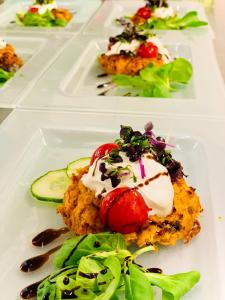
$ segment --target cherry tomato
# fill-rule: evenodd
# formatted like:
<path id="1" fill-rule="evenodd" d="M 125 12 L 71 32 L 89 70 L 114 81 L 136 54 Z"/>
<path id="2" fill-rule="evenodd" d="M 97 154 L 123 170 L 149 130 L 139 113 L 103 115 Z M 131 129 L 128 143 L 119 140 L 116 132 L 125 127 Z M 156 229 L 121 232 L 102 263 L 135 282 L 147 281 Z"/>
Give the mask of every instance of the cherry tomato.
<path id="1" fill-rule="evenodd" d="M 153 58 L 157 57 L 158 53 L 158 47 L 151 42 L 149 42 L 141 44 L 139 48 L 137 53 L 139 57 L 140 56 L 144 58 Z"/>
<path id="2" fill-rule="evenodd" d="M 126 234 L 138 231 L 141 228 L 148 218 L 148 213 L 149 209 L 146 204 L 142 196 L 138 191 L 126 187 L 115 189 L 107 194 L 103 200 L 101 204 L 100 211 L 100 217 L 101 221 L 104 225 L 109 227 L 113 231 L 118 232 Z"/>
<path id="3" fill-rule="evenodd" d="M 39 11 L 37 7 L 31 7 L 29 10 L 29 12 L 34 13 L 38 13 L 38 11 Z"/>
<path id="4" fill-rule="evenodd" d="M 105 155 L 108 153 L 109 153 L 114 149 L 118 149 L 118 145 L 114 143 L 106 143 L 108 144 L 104 144 L 97 148 L 93 154 L 91 160 L 90 165 L 94 164 L 93 163 L 96 159 Z"/>
<path id="5" fill-rule="evenodd" d="M 135 14 L 142 18 L 146 19 L 146 20 L 150 18 L 152 14 L 152 12 L 150 8 L 148 7 L 140 7 L 142 8 L 138 9 L 137 13 Z"/>

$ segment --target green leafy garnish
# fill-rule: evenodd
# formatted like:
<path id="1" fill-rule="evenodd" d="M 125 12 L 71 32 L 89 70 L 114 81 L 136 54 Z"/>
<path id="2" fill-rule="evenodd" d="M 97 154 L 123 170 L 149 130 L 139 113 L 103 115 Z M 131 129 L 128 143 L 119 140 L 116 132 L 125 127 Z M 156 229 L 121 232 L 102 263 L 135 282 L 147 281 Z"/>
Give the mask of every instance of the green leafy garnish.
<path id="1" fill-rule="evenodd" d="M 190 290 L 200 279 L 200 274 L 195 271 L 173 275 L 168 275 L 156 273 L 152 273 L 150 269 L 147 269 L 136 263 L 135 258 L 145 252 L 154 250 L 153 245 L 139 250 L 135 253 L 132 253 L 126 249 L 123 236 L 119 234 L 112 234 L 106 233 L 104 234 L 93 234 L 86 236 L 76 237 L 65 242 L 60 250 L 57 254 L 57 261 L 61 261 L 60 266 L 65 259 L 65 253 L 71 255 L 70 265 L 58 270 L 52 274 L 39 285 L 37 295 L 37 300 L 49 299 L 50 300 L 73 299 L 96 300 L 116 300 L 120 299 L 133 300 L 147 299 L 154 300 L 154 295 L 153 290 L 155 285 L 162 290 L 162 300 L 178 300 Z M 96 240 L 99 246 L 96 249 Z M 88 252 L 85 250 L 87 245 Z M 72 249 L 71 245 L 76 248 Z M 111 249 L 115 246 L 114 250 Z"/>
<path id="2" fill-rule="evenodd" d="M 184 16 L 180 18 L 176 16 L 163 19 L 159 18 L 152 17 L 146 21 L 143 25 L 139 25 L 139 30 L 148 29 L 173 30 L 179 30 L 189 28 L 194 28 L 208 25 L 208 23 L 204 21 L 199 20 L 198 15 L 196 11 L 190 11 Z"/>
<path id="3" fill-rule="evenodd" d="M 188 83 L 192 76 L 193 71 L 192 66 L 186 59 L 182 58 L 178 58 L 170 63 L 161 66 L 157 66 L 151 63 L 145 68 L 140 71 L 139 75 L 135 76 L 125 75 L 115 75 L 111 78 L 115 84 L 122 87 L 129 87 L 134 94 L 139 96 L 146 97 L 152 97 L 167 98 L 171 96 L 171 92 L 176 91 L 184 85 Z"/>
<path id="4" fill-rule="evenodd" d="M 17 23 L 24 26 L 35 27 L 65 27 L 67 24 L 69 22 L 63 19 L 57 19 L 51 11 L 48 10 L 43 14 L 28 12 L 24 14 L 17 13 L 16 18 Z"/>
<path id="5" fill-rule="evenodd" d="M 1 68 L 0 69 L 0 87 L 8 80 L 14 75 L 14 72 L 10 72 L 6 71 Z"/>

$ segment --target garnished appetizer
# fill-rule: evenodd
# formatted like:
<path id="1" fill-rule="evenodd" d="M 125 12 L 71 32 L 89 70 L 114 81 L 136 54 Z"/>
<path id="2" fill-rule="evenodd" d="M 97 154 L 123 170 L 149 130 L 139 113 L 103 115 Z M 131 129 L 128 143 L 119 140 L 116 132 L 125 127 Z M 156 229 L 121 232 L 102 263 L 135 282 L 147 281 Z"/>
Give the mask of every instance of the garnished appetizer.
<path id="1" fill-rule="evenodd" d="M 156 35 L 152 34 L 140 33 L 136 32 L 135 27 L 127 27 L 122 33 L 114 37 L 110 37 L 107 52 L 99 56 L 99 62 L 103 69 L 107 74 L 118 74 L 137 75 L 142 69 L 146 67 L 151 63 L 157 66 L 161 66 L 168 63 L 173 61 L 173 58 L 167 49 Z"/>
<path id="2" fill-rule="evenodd" d="M 29 26 L 48 27 L 59 26 L 63 27 L 66 26 L 73 16 L 71 12 L 66 9 L 62 8 L 58 8 L 57 4 L 55 0 L 35 0 L 35 2 L 31 5 L 26 13 L 17 13 L 17 22 L 21 25 L 25 26 Z"/>
<path id="3" fill-rule="evenodd" d="M 9 44 L 0 37 L 0 86 L 1 86 L 14 75 L 17 70 L 23 65 L 22 59 L 18 57 L 16 53 L 15 54 L 15 50 L 12 45 Z"/>
<path id="4" fill-rule="evenodd" d="M 64 177 L 70 176 L 70 182 L 67 178 L 67 184 L 63 186 L 64 179 L 59 180 L 59 170 L 45 175 L 35 181 L 31 187 L 32 193 L 35 197 L 41 200 L 58 199 L 62 199 L 65 191 L 63 202 L 56 210 L 62 214 L 65 224 L 77 235 L 100 232 L 107 230 L 124 234 L 127 243 L 135 243 L 140 247 L 157 244 L 166 245 L 174 245 L 179 239 L 187 243 L 201 230 L 198 218 L 202 210 L 199 198 L 195 192 L 194 188 L 188 186 L 185 180 L 182 165 L 172 157 L 171 152 L 165 148 L 169 146 L 163 138 L 154 136 L 152 122 L 145 125 L 145 132 L 134 131 L 130 126 L 121 126 L 120 138 L 113 142 L 99 146 L 94 152 L 91 159 L 86 158 L 71 163 L 65 171 Z"/>
<path id="5" fill-rule="evenodd" d="M 203 21 L 199 20 L 198 15 L 196 11 L 191 11 L 182 17 L 179 17 L 177 11 L 175 11 L 173 7 L 169 5 L 167 0 L 146 0 L 147 2 L 145 6 L 138 9 L 134 16 L 125 18 L 117 19 L 117 20 L 122 26 L 130 22 L 135 25 L 140 26 L 140 28 L 151 29 L 160 29 L 179 30 L 193 27 L 198 27 L 208 25 L 208 23 Z"/>
<path id="6" fill-rule="evenodd" d="M 98 84 L 97 89 L 107 87 L 109 88 L 98 95 L 106 95 L 107 92 L 116 87 L 124 87 L 128 89 L 125 95 L 130 96 L 158 97 L 163 98 L 171 97 L 171 93 L 183 88 L 190 80 L 192 76 L 192 66 L 190 62 L 183 58 L 174 58 L 156 35 L 145 32 L 147 31 L 137 32 L 135 28 L 128 26 L 121 34 L 110 38 L 107 52 L 99 56 L 98 60 L 102 68 L 105 73 L 98 76 L 98 77 L 112 75 L 112 79 L 103 84 Z"/>
<path id="7" fill-rule="evenodd" d="M 196 271 L 191 271 L 184 273 L 169 275 L 164 274 L 161 269 L 154 267 L 145 267 L 137 263 L 136 258 L 146 252 L 153 251 L 155 247 L 149 246 L 135 252 L 132 252 L 127 249 L 124 238 L 121 234 L 100 233 L 74 237 L 66 240 L 56 254 L 53 261 L 55 271 L 43 279 L 23 289 L 19 295 L 24 299 L 51 300 L 74 299 L 93 300 L 102 299 L 107 300 L 120 299 L 137 300 L 144 299 L 155 300 L 154 292 L 155 286 L 162 291 L 161 299 L 168 300 L 179 300 L 197 284 L 200 279 L 200 274 Z M 22 265 L 28 267 L 29 272 L 36 270 L 33 266 L 43 264 L 45 256 L 49 256 L 54 249 L 39 256 L 34 257 L 27 260 Z M 40 235 L 37 239 L 44 241 Z"/>

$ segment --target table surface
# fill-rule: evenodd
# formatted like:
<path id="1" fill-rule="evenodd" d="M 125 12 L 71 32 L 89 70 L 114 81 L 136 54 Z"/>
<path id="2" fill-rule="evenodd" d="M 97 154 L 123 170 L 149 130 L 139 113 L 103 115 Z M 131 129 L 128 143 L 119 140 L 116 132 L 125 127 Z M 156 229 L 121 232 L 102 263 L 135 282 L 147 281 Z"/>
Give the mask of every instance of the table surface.
<path id="1" fill-rule="evenodd" d="M 217 58 L 221 73 L 224 80 L 225 82 L 225 41 L 224 37 L 225 27 L 225 7 L 224 0 L 214 0 L 214 4 L 213 7 L 208 9 L 207 14 L 210 23 L 214 31 L 215 35 L 215 40 L 213 41 Z M 0 123 L 5 119 L 12 110 L 0 108 Z"/>

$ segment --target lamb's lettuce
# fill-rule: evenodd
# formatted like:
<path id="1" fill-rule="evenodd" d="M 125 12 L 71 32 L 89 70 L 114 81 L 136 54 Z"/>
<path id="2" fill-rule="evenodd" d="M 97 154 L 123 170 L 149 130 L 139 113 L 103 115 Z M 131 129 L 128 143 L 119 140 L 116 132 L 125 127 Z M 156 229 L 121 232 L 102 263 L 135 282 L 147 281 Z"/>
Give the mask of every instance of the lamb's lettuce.
<path id="1" fill-rule="evenodd" d="M 14 75 L 14 72 L 10 72 L 6 71 L 1 68 L 0 69 L 0 87 Z"/>
<path id="2" fill-rule="evenodd" d="M 118 240 L 118 234 L 106 234 L 105 236 L 101 234 L 91 235 L 88 243 L 84 238 L 72 239 L 72 244 L 78 245 L 84 243 L 81 248 L 84 250 L 86 242 L 88 246 L 88 252 L 84 251 L 81 258 L 81 249 L 75 248 L 74 253 L 74 265 L 66 267 L 53 273 L 39 285 L 37 295 L 37 300 L 49 299 L 50 300 L 75 299 L 92 300 L 116 300 L 120 299 L 135 300 L 145 299 L 154 300 L 153 288 L 156 286 L 162 289 L 162 300 L 179 300 L 184 295 L 199 281 L 200 277 L 199 273 L 195 271 L 173 275 L 169 275 L 152 273 L 135 262 L 136 257 L 147 251 L 153 250 L 153 247 L 147 247 L 140 250 L 135 253 L 132 253 L 126 249 L 120 249 L 125 245 L 122 234 Z M 64 259 L 64 249 L 68 250 L 69 241 L 66 241 L 57 255 L 58 256 L 63 255 L 62 262 Z M 103 246 L 109 250 L 107 251 L 96 249 L 95 240 L 101 241 Z M 117 249 L 110 250 L 113 245 L 117 246 Z M 77 250 L 80 255 L 75 255 Z M 106 240 L 109 241 L 108 247 Z"/>
<path id="3" fill-rule="evenodd" d="M 152 63 L 147 66 L 147 67 L 140 71 L 139 75 L 135 76 L 125 75 L 121 74 L 113 76 L 112 80 L 117 86 L 130 88 L 130 92 L 137 96 L 148 97 L 152 97 L 167 98 L 171 96 L 171 92 L 175 91 L 181 88 L 188 83 L 192 76 L 193 71 L 192 66 L 190 62 L 183 58 L 177 58 L 172 62 L 161 66 L 157 66 Z"/>
<path id="4" fill-rule="evenodd" d="M 169 30 L 180 30 L 190 28 L 194 28 L 208 25 L 208 23 L 199 19 L 196 11 L 191 11 L 182 17 L 180 17 L 176 16 L 163 19 L 159 18 L 152 17 L 145 22 L 144 24 L 139 26 L 140 30 L 144 29 Z"/>
<path id="5" fill-rule="evenodd" d="M 77 236 L 65 241 L 63 247 L 59 250 L 54 259 L 54 264 L 57 269 L 67 266 L 76 264 L 80 260 L 82 256 L 86 256 L 97 252 L 104 251 L 109 251 L 126 249 L 126 245 L 123 236 L 120 234 L 113 234 L 104 232 L 106 233 L 90 234 L 86 236 Z"/>
<path id="6" fill-rule="evenodd" d="M 55 17 L 51 11 L 48 10 L 43 14 L 28 12 L 24 14 L 18 13 L 17 12 L 16 18 L 16 22 L 20 25 L 32 27 L 64 27 L 66 26 L 68 22 L 67 21 L 63 19 L 59 19 L 55 18 Z"/>

